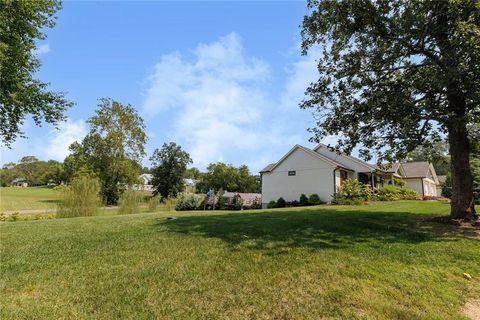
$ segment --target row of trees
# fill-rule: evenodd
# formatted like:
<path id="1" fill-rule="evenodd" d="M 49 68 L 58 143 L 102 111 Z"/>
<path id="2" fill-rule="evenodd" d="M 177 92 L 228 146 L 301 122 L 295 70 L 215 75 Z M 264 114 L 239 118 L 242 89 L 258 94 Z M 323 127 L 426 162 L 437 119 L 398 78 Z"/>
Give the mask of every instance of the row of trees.
<path id="1" fill-rule="evenodd" d="M 185 190 L 184 178 L 190 177 L 198 183 L 197 188 L 198 192 L 206 192 L 211 188 L 242 192 L 259 192 L 260 188 L 256 177 L 252 176 L 247 166 L 236 167 L 222 163 L 209 164 L 206 173 L 201 173 L 197 168 L 186 169 L 192 162 L 190 155 L 174 142 L 166 143 L 160 148 L 155 150 L 150 158 L 153 168 L 141 168 L 141 161 L 145 154 L 145 145 L 147 141 L 144 120 L 131 105 L 124 105 L 115 100 L 103 98 L 99 102 L 98 107 L 94 115 L 86 121 L 90 127 L 88 134 L 79 142 L 74 142 L 69 148 L 71 153 L 65 159 L 63 164 L 55 161 L 41 161 L 31 156 L 23 157 L 18 164 L 9 164 L 2 172 L 2 183 L 6 185 L 15 178 L 21 177 L 27 179 L 34 185 L 42 185 L 50 181 L 56 183 L 70 183 L 75 177 L 86 176 L 96 179 L 100 182 L 100 193 L 104 203 L 108 205 L 116 205 L 121 195 L 128 186 L 139 183 L 138 178 L 141 172 L 150 172 L 153 176 L 152 183 L 155 187 L 155 193 L 164 198 L 175 196 Z"/>
<path id="2" fill-rule="evenodd" d="M 18 163 L 7 163 L 0 170 L 0 185 L 4 187 L 9 185 L 14 179 L 20 178 L 28 180 L 31 186 L 45 185 L 50 182 L 53 183 L 59 183 L 65 179 L 63 168 L 63 165 L 59 162 L 54 160 L 42 161 L 33 156 L 25 156 L 18 161 Z"/>

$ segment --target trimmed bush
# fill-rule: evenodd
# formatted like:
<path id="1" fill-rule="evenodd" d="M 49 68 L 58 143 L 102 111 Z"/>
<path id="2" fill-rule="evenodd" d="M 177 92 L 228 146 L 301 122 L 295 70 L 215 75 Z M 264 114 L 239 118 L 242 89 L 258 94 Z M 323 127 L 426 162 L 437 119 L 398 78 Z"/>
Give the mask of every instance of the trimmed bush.
<path id="1" fill-rule="evenodd" d="M 334 194 L 332 203 L 336 204 L 345 205 L 358 205 L 370 200 L 372 197 L 372 190 L 370 186 L 362 183 L 355 179 L 346 179 L 342 184 L 338 192 Z"/>
<path id="2" fill-rule="evenodd" d="M 411 189 L 406 188 L 402 188 L 394 186 L 388 186 L 386 187 L 380 188 L 377 195 L 378 200 L 383 201 L 409 200 L 421 200 L 421 198 L 417 192 Z"/>
<path id="3" fill-rule="evenodd" d="M 267 208 L 276 208 L 277 206 L 276 201 L 272 200 L 267 204 Z"/>
<path id="4" fill-rule="evenodd" d="M 65 187 L 61 200 L 58 206 L 57 216 L 61 218 L 68 217 L 91 216 L 97 213 L 98 207 L 100 206 L 101 202 L 99 195 L 100 189 L 100 184 L 98 179 L 86 175 L 82 175 L 74 178 L 69 186 Z"/>
<path id="5" fill-rule="evenodd" d="M 283 197 L 281 197 L 277 200 L 276 205 L 277 208 L 282 208 L 286 207 L 286 202 Z"/>
<path id="6" fill-rule="evenodd" d="M 321 201 L 319 196 L 317 195 L 319 194 L 313 194 L 311 195 L 310 195 L 308 199 L 308 203 L 311 205 L 317 205 L 321 204 Z"/>
<path id="7" fill-rule="evenodd" d="M 235 195 L 232 200 L 232 203 L 231 208 L 234 210 L 241 210 L 243 202 L 239 195 Z"/>
<path id="8" fill-rule="evenodd" d="M 304 194 L 301 194 L 299 201 L 299 205 L 302 206 L 307 206 L 309 205 L 309 201 L 308 197 Z"/>
<path id="9" fill-rule="evenodd" d="M 124 191 L 119 200 L 119 214 L 130 214 L 137 213 L 139 209 L 140 204 L 142 203 L 143 197 L 137 192 L 133 190 L 129 189 L 125 191 Z"/>
<path id="10" fill-rule="evenodd" d="M 397 178 L 395 176 L 394 180 L 395 186 L 402 187 L 404 187 L 406 183 L 403 179 Z"/>

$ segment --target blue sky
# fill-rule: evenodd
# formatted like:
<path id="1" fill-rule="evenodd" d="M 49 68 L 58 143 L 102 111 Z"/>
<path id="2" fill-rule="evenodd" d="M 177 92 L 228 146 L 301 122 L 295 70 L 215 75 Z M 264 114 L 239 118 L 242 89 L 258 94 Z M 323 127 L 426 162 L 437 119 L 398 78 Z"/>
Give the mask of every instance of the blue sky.
<path id="1" fill-rule="evenodd" d="M 305 57 L 300 55 L 300 25 L 306 10 L 306 2 L 64 2 L 64 8 L 59 12 L 56 28 L 47 30 L 47 39 L 39 43 L 38 55 L 43 64 L 37 78 L 50 83 L 53 90 L 68 92 L 66 96 L 77 104 L 67 112 L 68 120 L 57 131 L 47 125 L 37 129 L 29 119 L 23 127 L 29 139 L 19 139 L 10 150 L 2 147 L 1 163 L 16 161 L 24 155 L 34 155 L 41 159 L 64 160 L 69 144 L 82 138 L 88 130 L 84 120 L 93 115 L 99 97 L 108 97 L 133 105 L 145 119 L 149 140 L 144 164 L 149 165 L 148 156 L 165 142 L 175 141 L 191 154 L 195 166 L 203 169 L 211 162 L 222 161 L 236 165 L 247 164 L 254 173 L 267 164 L 277 160 L 296 143 L 311 146 L 307 129 L 315 124 L 310 111 L 301 110 L 298 105 L 308 84 L 316 78 L 315 53 Z"/>

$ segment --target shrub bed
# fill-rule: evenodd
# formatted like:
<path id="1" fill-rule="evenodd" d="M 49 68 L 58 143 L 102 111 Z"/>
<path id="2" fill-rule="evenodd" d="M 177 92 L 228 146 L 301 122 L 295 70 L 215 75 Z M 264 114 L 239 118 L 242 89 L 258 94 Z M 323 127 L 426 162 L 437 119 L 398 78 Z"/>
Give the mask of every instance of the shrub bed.
<path id="1" fill-rule="evenodd" d="M 372 199 L 372 190 L 370 186 L 362 183 L 357 180 L 353 179 L 348 179 L 343 182 L 339 190 L 334 194 L 332 202 L 333 204 L 346 205 L 357 205 L 362 204 Z"/>
<path id="2" fill-rule="evenodd" d="M 386 201 L 407 200 L 422 200 L 418 193 L 414 190 L 407 188 L 392 186 L 388 186 L 386 187 L 380 188 L 377 194 L 377 199 L 380 201 Z"/>

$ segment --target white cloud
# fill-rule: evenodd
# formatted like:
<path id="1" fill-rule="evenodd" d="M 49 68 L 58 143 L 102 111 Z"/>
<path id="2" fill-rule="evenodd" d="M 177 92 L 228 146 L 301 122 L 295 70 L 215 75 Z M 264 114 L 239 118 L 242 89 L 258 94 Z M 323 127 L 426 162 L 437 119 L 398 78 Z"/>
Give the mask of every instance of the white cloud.
<path id="1" fill-rule="evenodd" d="M 205 166 L 210 162 L 225 159 L 228 154 L 251 151 L 260 148 L 258 143 L 263 130 L 259 130 L 264 119 L 264 107 L 270 103 L 261 88 L 262 82 L 270 76 L 269 66 L 261 60 L 246 57 L 239 36 L 233 33 L 210 44 L 200 44 L 193 52 L 193 61 L 190 62 L 178 52 L 163 56 L 148 79 L 148 88 L 143 105 L 145 113 L 152 116 L 169 110 L 173 115 L 173 128 L 175 138 L 186 144 L 186 149 L 190 151 L 196 165 Z"/>
<path id="2" fill-rule="evenodd" d="M 34 51 L 36 55 L 40 55 L 48 53 L 51 51 L 49 44 L 43 44 L 39 46 Z"/>
<path id="3" fill-rule="evenodd" d="M 270 81 L 272 77 L 268 63 L 247 55 L 238 34 L 232 33 L 212 43 L 199 45 L 188 55 L 176 52 L 162 56 L 147 79 L 147 88 L 144 98 L 143 109 L 149 120 L 161 114 L 161 118 L 171 119 L 170 137 L 189 151 L 194 161 L 194 165 L 203 168 L 209 163 L 224 160 L 236 164 L 247 163 L 254 172 L 260 169 L 269 162 L 275 161 L 295 143 L 305 143 L 309 135 L 305 130 L 314 123 L 309 112 L 300 110 L 298 106 L 309 83 L 315 80 L 316 68 L 314 56 L 303 57 L 293 63 L 286 71 L 287 76 L 283 90 L 272 90 Z"/>
<path id="4" fill-rule="evenodd" d="M 59 125 L 59 130 L 53 130 L 49 133 L 50 138 L 47 143 L 45 150 L 45 155 L 47 159 L 52 159 L 60 161 L 63 161 L 69 153 L 68 147 L 74 142 L 82 140 L 87 133 L 87 127 L 85 121 L 81 120 L 75 121 L 69 119 L 65 122 Z"/>

